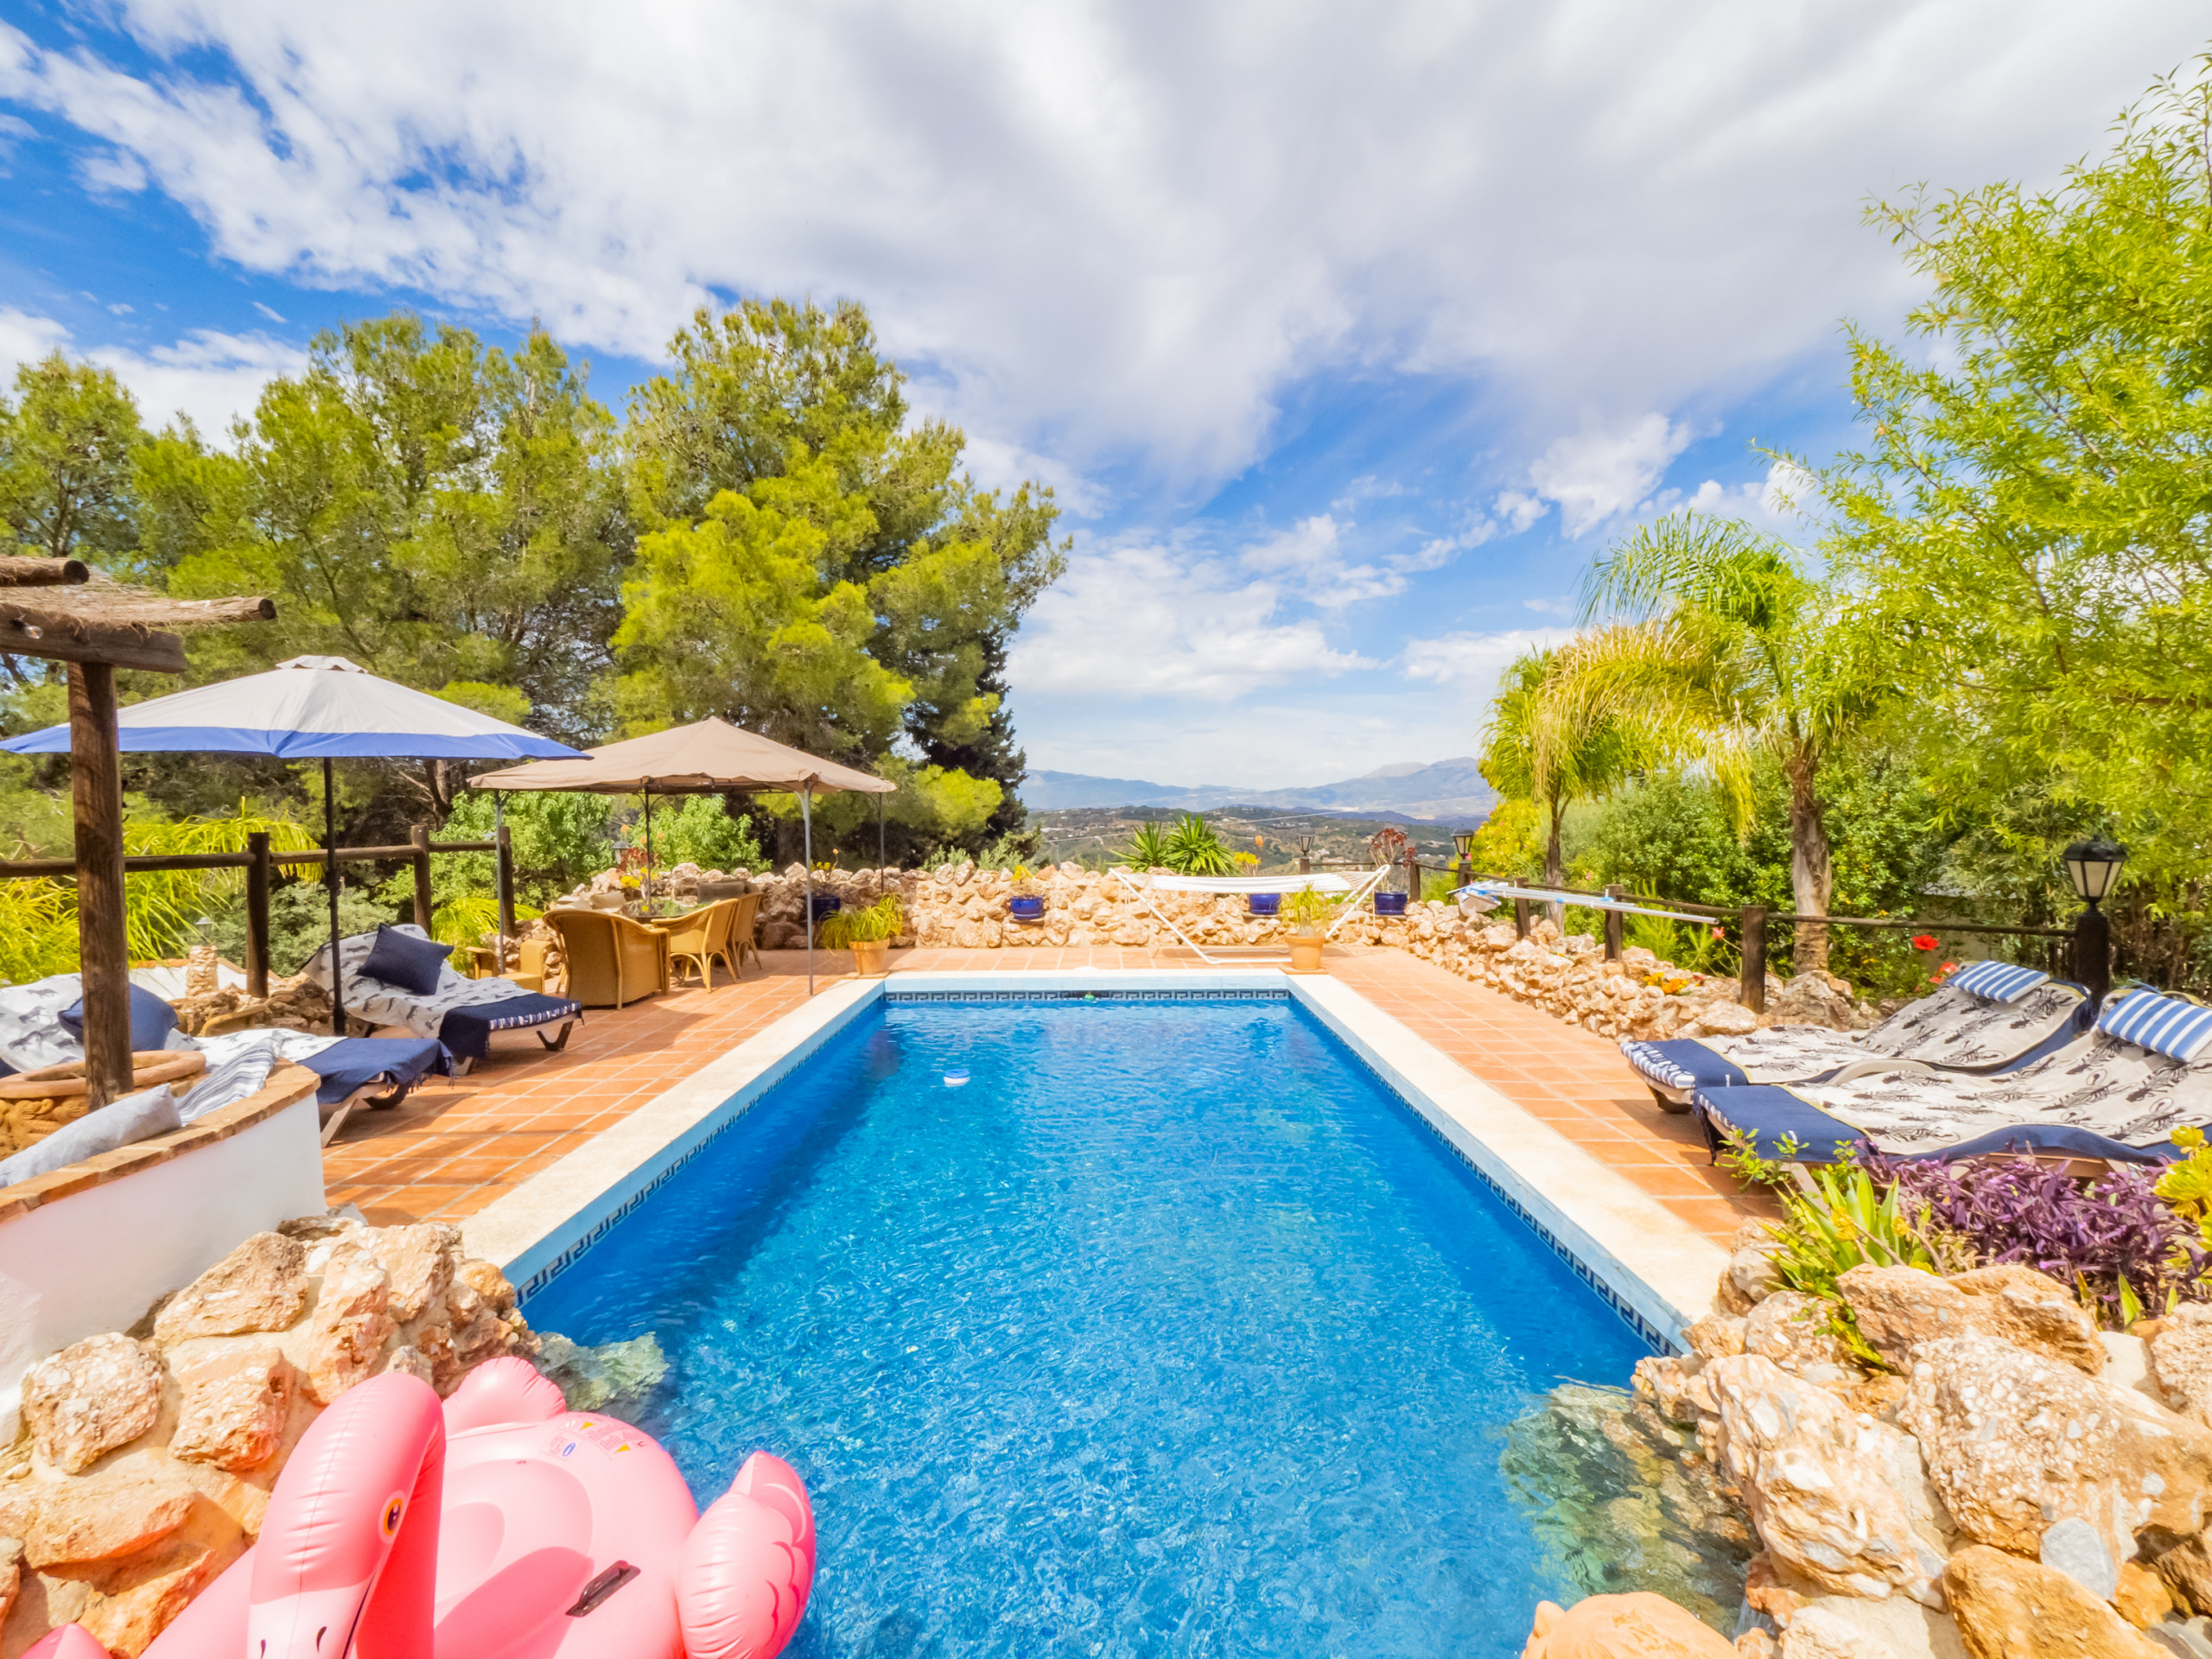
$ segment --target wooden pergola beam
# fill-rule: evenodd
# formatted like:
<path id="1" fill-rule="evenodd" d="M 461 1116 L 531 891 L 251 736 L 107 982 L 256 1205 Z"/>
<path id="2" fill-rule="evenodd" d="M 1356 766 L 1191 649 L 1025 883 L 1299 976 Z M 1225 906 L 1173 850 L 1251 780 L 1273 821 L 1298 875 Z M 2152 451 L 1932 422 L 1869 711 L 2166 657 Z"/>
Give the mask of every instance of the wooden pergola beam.
<path id="1" fill-rule="evenodd" d="M 86 568 L 77 561 L 0 556 L 0 592 L 29 588 L 62 588 L 32 603 L 0 596 L 0 652 L 67 664 L 73 813 L 88 1108 L 96 1109 L 130 1092 L 132 1078 L 119 734 L 114 676 L 118 667 L 181 675 L 188 667 L 180 636 L 168 629 L 275 619 L 274 603 L 258 596 L 187 601 L 112 584 L 89 584 Z"/>
<path id="2" fill-rule="evenodd" d="M 9 556 L 0 556 L 0 588 L 29 588 L 83 584 L 89 580 L 90 571 L 83 563 L 75 559 Z"/>

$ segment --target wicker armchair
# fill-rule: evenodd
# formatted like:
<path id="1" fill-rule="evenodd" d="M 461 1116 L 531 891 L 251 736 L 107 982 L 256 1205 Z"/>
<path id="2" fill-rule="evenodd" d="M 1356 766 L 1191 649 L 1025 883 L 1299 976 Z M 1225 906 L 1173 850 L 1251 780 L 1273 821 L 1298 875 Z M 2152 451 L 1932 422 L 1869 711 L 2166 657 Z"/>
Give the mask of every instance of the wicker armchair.
<path id="1" fill-rule="evenodd" d="M 722 959 L 734 977 L 741 977 L 744 958 L 749 955 L 758 965 L 760 960 L 756 941 L 758 917 L 761 903 L 760 893 L 747 893 L 732 901 L 728 929 L 715 953 Z"/>
<path id="2" fill-rule="evenodd" d="M 666 938 L 671 973 L 681 963 L 695 964 L 702 988 L 711 987 L 712 962 L 719 956 L 727 960 L 726 951 L 734 912 L 741 900 L 732 899 L 701 906 L 661 931 Z"/>
<path id="3" fill-rule="evenodd" d="M 566 995 L 588 1007 L 621 1007 L 630 1001 L 668 989 L 661 938 L 655 931 L 620 914 L 564 908 L 548 911 L 543 919 L 560 935 L 566 963 Z"/>

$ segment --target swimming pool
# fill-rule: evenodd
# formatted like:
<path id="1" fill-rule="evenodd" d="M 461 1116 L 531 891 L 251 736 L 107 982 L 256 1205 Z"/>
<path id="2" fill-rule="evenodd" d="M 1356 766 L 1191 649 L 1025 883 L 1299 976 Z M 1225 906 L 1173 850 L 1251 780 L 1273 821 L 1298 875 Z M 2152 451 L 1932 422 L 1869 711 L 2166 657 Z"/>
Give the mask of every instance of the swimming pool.
<path id="1" fill-rule="evenodd" d="M 671 1448 L 702 1502 L 718 1494 L 747 1451 L 766 1445 L 792 1461 L 813 1490 L 823 1545 L 820 1576 L 794 1655 L 1275 1654 L 1446 1655 L 1518 1652 L 1536 1599 L 1576 1594 L 1511 1500 L 1499 1470 L 1500 1428 L 1561 1379 L 1618 1383 L 1647 1348 L 1548 1246 L 1305 1010 L 1281 995 L 1226 1000 L 880 1002 L 868 1007 L 525 1304 L 533 1324 L 590 1344 L 653 1334 L 671 1369 L 632 1415 Z"/>

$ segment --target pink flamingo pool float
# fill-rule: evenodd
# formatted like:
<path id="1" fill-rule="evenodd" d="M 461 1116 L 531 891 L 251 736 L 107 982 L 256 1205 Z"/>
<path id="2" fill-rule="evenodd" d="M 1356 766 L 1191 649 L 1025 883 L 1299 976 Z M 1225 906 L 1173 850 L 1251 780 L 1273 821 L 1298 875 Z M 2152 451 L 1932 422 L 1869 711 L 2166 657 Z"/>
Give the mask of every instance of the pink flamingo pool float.
<path id="1" fill-rule="evenodd" d="M 521 1359 L 501 1358 L 478 1368 L 442 1406 L 429 1385 L 403 1373 L 376 1376 L 346 1393 L 308 1428 L 276 1483 L 255 1547 L 207 1589 L 147 1650 L 152 1659 L 770 1659 L 787 1643 L 804 1611 L 816 1560 L 813 1516 L 803 1483 L 788 1465 L 764 1452 L 747 1458 L 728 1491 L 700 1516 L 673 1461 L 654 1440 L 617 1420 L 568 1411 L 558 1389 Z M 41 1659 L 101 1659 L 99 1644 L 73 1625 L 54 1632 L 31 1651 Z"/>

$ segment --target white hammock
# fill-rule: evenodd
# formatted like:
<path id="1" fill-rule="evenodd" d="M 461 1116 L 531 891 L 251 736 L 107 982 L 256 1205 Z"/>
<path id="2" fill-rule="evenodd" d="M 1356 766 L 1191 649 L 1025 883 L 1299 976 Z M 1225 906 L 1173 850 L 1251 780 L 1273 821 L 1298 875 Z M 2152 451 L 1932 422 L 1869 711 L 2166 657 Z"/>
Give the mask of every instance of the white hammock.
<path id="1" fill-rule="evenodd" d="M 1198 893 L 1217 894 L 1285 893 L 1309 889 L 1319 893 L 1344 895 L 1335 917 L 1322 938 L 1332 938 L 1361 898 L 1373 891 L 1387 873 L 1387 867 L 1378 866 L 1356 883 L 1338 875 L 1290 872 L 1274 876 L 1205 877 L 1156 874 L 1137 874 L 1118 868 L 1112 873 L 1139 898 L 1151 913 L 1209 966 L 1289 962 L 1288 954 L 1216 956 L 1197 943 L 1152 901 L 1154 892 Z M 1245 952 L 1266 947 L 1226 947 Z"/>

